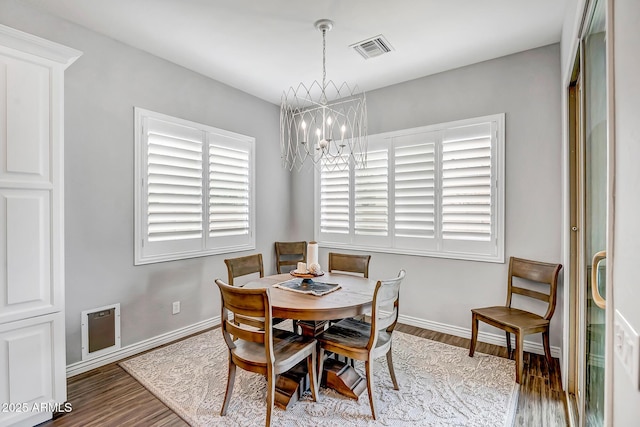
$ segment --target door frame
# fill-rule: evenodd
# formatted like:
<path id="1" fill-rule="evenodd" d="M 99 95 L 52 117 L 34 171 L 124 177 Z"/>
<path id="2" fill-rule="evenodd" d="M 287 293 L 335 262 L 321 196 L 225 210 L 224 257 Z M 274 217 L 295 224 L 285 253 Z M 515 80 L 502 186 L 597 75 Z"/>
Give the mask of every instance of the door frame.
<path id="1" fill-rule="evenodd" d="M 573 283 L 579 279 L 580 271 L 576 267 L 576 243 L 580 243 L 571 229 L 576 223 L 576 213 L 572 208 L 571 194 L 577 190 L 572 173 L 575 167 L 581 167 L 574 163 L 580 154 L 571 150 L 577 147 L 576 130 L 581 124 L 575 122 L 572 109 L 579 105 L 581 101 L 579 96 L 572 98 L 572 85 L 576 79 L 576 70 L 584 70 L 581 66 L 581 43 L 594 9 L 596 0 L 585 0 L 582 6 L 582 18 L 578 27 L 577 36 L 569 48 L 572 55 L 568 68 L 563 77 L 563 91 L 564 129 L 563 148 L 564 206 L 563 219 L 564 229 L 563 238 L 565 274 L 564 299 L 564 322 L 565 326 L 563 360 L 563 385 L 566 394 L 569 426 L 579 426 L 580 420 L 571 407 L 571 393 L 576 392 L 576 387 L 582 387 L 579 366 L 575 366 L 576 354 L 584 356 L 583 335 L 579 332 L 580 308 L 574 305 L 580 301 L 579 289 L 574 289 Z M 606 20 L 606 39 L 607 133 L 608 142 L 607 151 L 607 234 L 606 245 L 607 257 L 606 282 L 607 308 L 606 312 L 605 365 L 605 399 L 604 420 L 605 426 L 613 426 L 613 327 L 615 302 L 613 298 L 614 220 L 615 169 L 614 96 L 613 8 L 613 0 L 598 0 L 605 2 Z"/>

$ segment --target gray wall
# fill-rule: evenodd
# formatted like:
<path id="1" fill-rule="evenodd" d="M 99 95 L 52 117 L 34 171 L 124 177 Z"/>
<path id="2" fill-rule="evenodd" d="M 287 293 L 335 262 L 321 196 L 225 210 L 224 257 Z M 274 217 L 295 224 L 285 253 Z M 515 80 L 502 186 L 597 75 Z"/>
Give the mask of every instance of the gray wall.
<path id="1" fill-rule="evenodd" d="M 418 79 L 367 93 L 369 133 L 372 134 L 497 113 L 506 113 L 506 258 L 514 256 L 561 263 L 561 225 L 562 221 L 560 73 L 559 45 L 556 44 Z M 507 264 L 501 264 L 373 253 L 370 270 L 371 277 L 392 277 L 401 268 L 408 270 L 401 292 L 401 315 L 470 330 L 470 308 L 503 304 L 506 293 Z M 310 240 L 313 233 L 312 173 L 303 173 L 293 180 L 295 203 L 293 207 L 295 218 L 307 218 L 296 230 L 298 238 Z M 551 325 L 551 346 L 562 346 L 562 285 L 558 291 L 558 307 Z M 326 266 L 328 249 L 321 250 L 320 262 Z M 502 334 L 499 330 L 483 325 L 480 330 Z M 539 336 L 528 336 L 529 341 L 540 342 Z"/>
<path id="2" fill-rule="evenodd" d="M 257 137 L 257 250 L 264 253 L 268 273 L 273 271 L 273 241 L 288 238 L 313 239 L 313 175 L 309 170 L 291 175 L 280 168 L 278 138 L 278 107 L 260 100 L 172 64 L 33 9 L 16 0 L 0 1 L 0 23 L 79 49 L 85 53 L 66 73 L 66 147 L 65 162 L 66 184 L 67 364 L 80 360 L 80 311 L 116 302 L 122 303 L 123 345 L 132 344 L 218 315 L 219 300 L 211 281 L 227 274 L 220 256 L 133 267 L 133 105 Z M 370 92 L 368 96 L 370 134 L 502 112 L 506 112 L 506 254 L 554 262 L 560 261 L 561 188 L 560 99 L 559 45 L 552 45 Z M 401 315 L 469 330 L 470 308 L 504 303 L 507 265 L 376 253 L 372 256 L 371 277 L 390 277 L 403 267 L 409 272 L 402 291 Z M 552 321 L 551 345 L 561 345 L 561 308 Z M 171 302 L 182 301 L 182 314 L 171 316 Z M 320 261 L 326 266 L 326 249 L 322 249 Z"/>
<path id="3" fill-rule="evenodd" d="M 225 255 L 139 266 L 133 266 L 133 176 L 134 164 L 133 107 L 137 106 L 251 136 L 256 138 L 257 251 L 264 252 L 267 273 L 274 272 L 273 241 L 288 238 L 289 174 L 280 167 L 279 144 L 279 111 L 278 107 L 163 60 L 33 9 L 21 2 L 2 0 L 0 4 L 0 23 L 83 51 L 84 55 L 67 70 L 65 89 L 65 223 L 67 364 L 79 361 L 81 357 L 80 311 L 121 302 L 122 346 L 129 345 L 219 315 L 219 295 L 213 281 L 216 277 L 226 278 Z M 172 301 L 181 300 L 182 312 L 175 316 L 171 314 Z"/>
<path id="4" fill-rule="evenodd" d="M 637 164 L 640 157 L 640 82 L 638 78 L 640 74 L 640 29 L 637 24 L 640 14 L 640 3 L 636 0 L 616 0 L 614 4 L 614 27 L 613 31 L 615 102 L 614 100 L 615 122 L 615 199 L 613 263 L 613 309 L 620 312 L 635 330 L 640 334 L 640 311 L 637 306 L 640 299 L 640 286 L 638 280 L 638 259 L 640 252 L 640 223 L 637 218 L 640 207 L 640 169 Z M 614 356 L 613 367 L 613 418 L 615 427 L 637 426 L 640 418 L 640 392 L 624 369 L 618 358 Z M 630 363 L 640 364 L 637 359 Z"/>

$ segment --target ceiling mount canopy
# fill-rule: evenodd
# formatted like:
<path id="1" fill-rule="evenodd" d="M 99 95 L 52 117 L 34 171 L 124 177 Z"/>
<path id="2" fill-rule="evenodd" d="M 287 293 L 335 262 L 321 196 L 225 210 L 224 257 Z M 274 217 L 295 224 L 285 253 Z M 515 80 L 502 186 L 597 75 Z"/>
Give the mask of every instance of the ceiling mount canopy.
<path id="1" fill-rule="evenodd" d="M 309 85 L 298 83 L 282 93 L 280 122 L 281 132 L 281 157 L 283 166 L 291 170 L 301 170 L 306 163 L 313 163 L 314 167 L 332 170 L 346 170 L 352 163 L 355 167 L 362 168 L 366 165 L 367 145 L 367 115 L 365 94 L 359 91 L 357 85 L 352 87 L 345 83 L 338 84 L 326 79 L 326 33 L 333 28 L 334 22 L 325 18 L 315 22 L 315 26 L 322 34 L 323 45 L 322 58 L 322 82 L 315 81 Z"/>

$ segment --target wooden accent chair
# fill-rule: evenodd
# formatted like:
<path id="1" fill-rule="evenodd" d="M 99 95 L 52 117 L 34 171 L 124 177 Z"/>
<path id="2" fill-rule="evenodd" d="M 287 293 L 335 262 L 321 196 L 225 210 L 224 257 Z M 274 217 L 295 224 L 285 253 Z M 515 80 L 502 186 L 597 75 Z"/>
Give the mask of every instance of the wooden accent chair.
<path id="1" fill-rule="evenodd" d="M 369 276 L 369 263 L 372 255 L 356 255 L 336 253 L 329 252 L 328 257 L 328 271 L 331 272 L 337 271 L 358 273 L 363 274 L 363 277 L 368 278 Z"/>
<path id="2" fill-rule="evenodd" d="M 521 383 L 523 370 L 523 344 L 525 335 L 541 332 L 547 365 L 551 370 L 553 361 L 550 352 L 549 337 L 549 324 L 555 310 L 558 276 L 562 266 L 561 264 L 546 263 L 511 257 L 509 263 L 507 298 L 506 305 L 472 309 L 472 334 L 468 356 L 473 357 L 477 340 L 478 322 L 481 321 L 505 331 L 509 357 L 511 357 L 511 333 L 515 334 L 516 378 L 516 383 Z M 544 316 L 512 307 L 513 298 L 514 294 L 532 298 L 543 301 L 547 303 L 547 310 Z M 514 285 L 513 278 L 520 278 L 530 281 L 549 285 L 548 293 L 538 291 Z"/>
<path id="3" fill-rule="evenodd" d="M 237 285 L 233 282 L 235 278 L 258 272 L 260 278 L 264 277 L 263 261 L 261 252 L 257 254 L 224 260 L 228 271 L 228 283 L 232 286 L 244 286 L 242 285 Z M 261 329 L 264 319 L 257 320 L 250 318 L 246 318 L 239 314 L 236 318 L 236 323 L 244 323 Z M 277 324 L 283 322 L 285 319 L 274 318 L 272 323 Z"/>
<path id="4" fill-rule="evenodd" d="M 229 350 L 228 357 L 229 365 L 226 392 L 220 415 L 226 415 L 234 387 L 236 367 L 249 371 L 265 375 L 267 380 L 267 395 L 266 426 L 271 426 L 271 416 L 275 398 L 276 375 L 285 372 L 306 359 L 311 392 L 314 401 L 318 401 L 316 372 L 316 349 L 317 343 L 315 339 L 272 328 L 272 308 L 268 288 L 250 289 L 231 286 L 218 279 L 216 281 L 220 291 L 222 303 L 221 330 Z M 256 319 L 264 319 L 264 325 L 260 330 L 236 324 L 229 320 L 229 312 L 235 316 L 252 317 Z"/>
<path id="5" fill-rule="evenodd" d="M 405 276 L 405 271 L 401 270 L 396 278 L 377 282 L 372 303 L 371 323 L 351 318 L 341 320 L 316 337 L 320 345 L 319 361 L 320 359 L 319 376 L 321 380 L 323 369 L 325 351 L 336 353 L 351 359 L 357 359 L 365 362 L 366 379 L 370 405 L 373 418 L 377 418 L 373 388 L 373 359 L 386 354 L 388 367 L 395 390 L 399 389 L 392 363 L 392 334 L 397 322 L 399 303 L 399 287 Z"/>
<path id="6" fill-rule="evenodd" d="M 279 242 L 275 242 L 277 274 L 282 274 L 282 267 L 293 267 L 292 269 L 296 268 L 298 262 L 306 262 L 307 254 L 307 241 L 293 242 Z M 288 272 L 290 269 L 283 272 Z"/>

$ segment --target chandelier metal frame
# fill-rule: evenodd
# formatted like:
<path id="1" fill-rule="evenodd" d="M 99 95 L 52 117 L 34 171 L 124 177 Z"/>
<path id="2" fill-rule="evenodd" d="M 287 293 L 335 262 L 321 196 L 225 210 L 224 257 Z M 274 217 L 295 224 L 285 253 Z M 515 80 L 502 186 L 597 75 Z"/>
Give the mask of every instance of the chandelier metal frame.
<path id="1" fill-rule="evenodd" d="M 326 33 L 333 28 L 333 21 L 326 19 L 315 21 L 315 27 L 322 32 L 322 82 L 315 81 L 309 85 L 302 83 L 283 92 L 281 100 L 280 127 L 281 157 L 284 168 L 301 170 L 307 162 L 312 162 L 316 168 L 327 170 L 346 170 L 352 163 L 357 169 L 366 167 L 367 149 L 367 118 L 366 97 L 364 92 L 360 92 L 357 85 L 351 87 L 346 82 L 338 85 L 331 80 L 326 80 Z"/>

